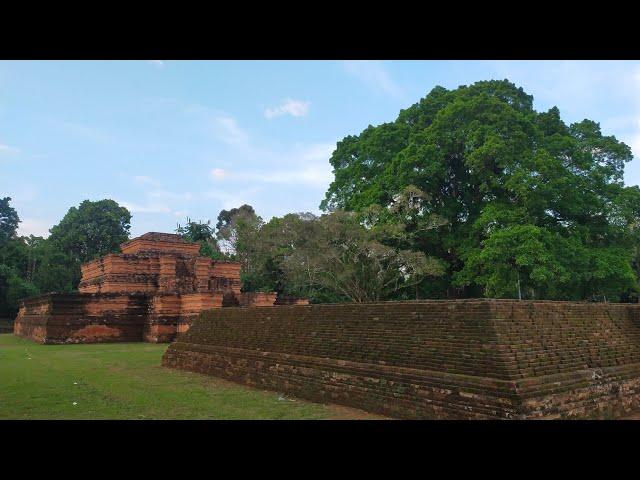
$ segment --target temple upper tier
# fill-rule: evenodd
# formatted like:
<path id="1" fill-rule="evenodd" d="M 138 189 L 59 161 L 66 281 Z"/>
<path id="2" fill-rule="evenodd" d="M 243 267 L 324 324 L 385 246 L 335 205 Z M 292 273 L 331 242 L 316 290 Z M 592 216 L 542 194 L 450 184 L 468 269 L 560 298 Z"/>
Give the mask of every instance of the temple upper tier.
<path id="1" fill-rule="evenodd" d="M 140 293 L 178 293 L 185 294 L 196 293 L 227 294 L 227 298 L 234 297 L 237 304 L 241 302 L 240 264 L 236 262 L 216 261 L 199 255 L 200 244 L 186 242 L 179 235 L 151 232 L 121 244 L 122 254 L 108 254 L 101 258 L 82 265 L 82 279 L 79 285 L 79 291 L 85 293 L 135 292 Z"/>

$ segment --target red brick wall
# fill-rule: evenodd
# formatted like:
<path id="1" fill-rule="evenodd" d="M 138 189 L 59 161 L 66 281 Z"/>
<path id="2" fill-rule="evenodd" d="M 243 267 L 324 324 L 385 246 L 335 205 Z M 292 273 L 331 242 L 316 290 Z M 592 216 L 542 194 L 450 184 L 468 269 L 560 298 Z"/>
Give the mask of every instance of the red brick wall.
<path id="1" fill-rule="evenodd" d="M 450 301 L 389 302 L 366 304 L 292 306 L 213 310 L 203 313 L 186 333 L 181 334 L 165 353 L 162 365 L 220 376 L 250 385 L 289 393 L 312 400 L 340 403 L 401 418 L 546 418 L 605 417 L 640 408 L 640 307 L 636 305 L 482 300 Z"/>
<path id="2" fill-rule="evenodd" d="M 273 292 L 269 293 L 263 292 L 244 292 L 239 295 L 238 298 L 240 306 L 245 307 L 262 307 L 273 306 L 276 300 L 277 293 Z"/>
<path id="3" fill-rule="evenodd" d="M 14 334 L 31 339 L 40 343 L 81 343 L 104 342 L 124 342 L 141 341 L 143 325 L 147 309 L 147 297 L 143 295 L 105 294 L 91 294 L 71 293 L 69 294 L 48 294 L 24 300 L 14 324 Z"/>
<path id="4" fill-rule="evenodd" d="M 173 340 L 178 332 L 186 331 L 201 310 L 211 308 L 220 308 L 222 303 L 222 294 L 201 293 L 191 294 L 156 294 L 152 295 L 115 293 L 71 293 L 67 294 L 48 294 L 27 299 L 23 301 L 14 325 L 14 334 L 42 343 L 81 343 L 146 341 L 156 343 L 169 342 Z"/>

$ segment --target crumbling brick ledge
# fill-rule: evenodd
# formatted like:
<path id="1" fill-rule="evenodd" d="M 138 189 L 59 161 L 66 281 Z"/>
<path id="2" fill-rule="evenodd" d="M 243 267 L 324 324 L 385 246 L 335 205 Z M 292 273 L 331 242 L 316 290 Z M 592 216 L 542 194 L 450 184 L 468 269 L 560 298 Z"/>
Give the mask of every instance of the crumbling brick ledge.
<path id="1" fill-rule="evenodd" d="M 456 300 L 291 306 L 211 310 L 201 313 L 187 333 L 180 334 L 163 356 L 162 365 L 217 376 L 259 388 L 278 391 L 315 401 L 341 404 L 397 418 L 418 419 L 495 419 L 618 418 L 640 409 L 640 305 L 566 302 L 473 299 Z"/>

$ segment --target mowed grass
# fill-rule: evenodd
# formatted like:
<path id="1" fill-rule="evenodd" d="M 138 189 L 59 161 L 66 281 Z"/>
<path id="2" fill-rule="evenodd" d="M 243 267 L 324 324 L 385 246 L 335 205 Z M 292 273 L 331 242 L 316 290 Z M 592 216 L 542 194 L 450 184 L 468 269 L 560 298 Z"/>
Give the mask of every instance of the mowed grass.
<path id="1" fill-rule="evenodd" d="M 363 412 L 282 397 L 276 393 L 249 388 L 209 376 L 163 368 L 160 363 L 167 344 L 128 343 L 71 345 L 41 345 L 3 333 L 0 337 L 0 419 L 295 419 L 370 418 Z"/>

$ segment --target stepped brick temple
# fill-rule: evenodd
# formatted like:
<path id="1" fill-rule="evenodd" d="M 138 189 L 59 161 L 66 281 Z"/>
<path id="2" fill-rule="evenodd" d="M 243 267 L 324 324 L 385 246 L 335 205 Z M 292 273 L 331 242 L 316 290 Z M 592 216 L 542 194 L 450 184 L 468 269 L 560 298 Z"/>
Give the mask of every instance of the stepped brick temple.
<path id="1" fill-rule="evenodd" d="M 199 255 L 200 244 L 186 242 L 179 235 L 151 232 L 121 244 L 121 254 L 110 254 L 82 265 L 82 276 L 78 293 L 51 293 L 23 300 L 14 325 L 14 333 L 41 343 L 129 342 L 133 341 L 170 342 L 178 332 L 186 331 L 194 319 L 202 310 L 226 307 L 271 306 L 277 303 L 309 303 L 299 299 L 277 299 L 275 293 L 241 293 L 240 264 L 235 262 L 217 261 Z"/>
<path id="2" fill-rule="evenodd" d="M 214 375 L 257 387 L 322 402 L 338 403 L 398 418 L 423 419 L 495 419 L 618 418 L 640 409 L 640 304 L 623 304 L 479 299 L 475 300 L 443 300 L 211 310 L 202 313 L 190 329 L 169 346 L 162 360 L 163 366 Z"/>

